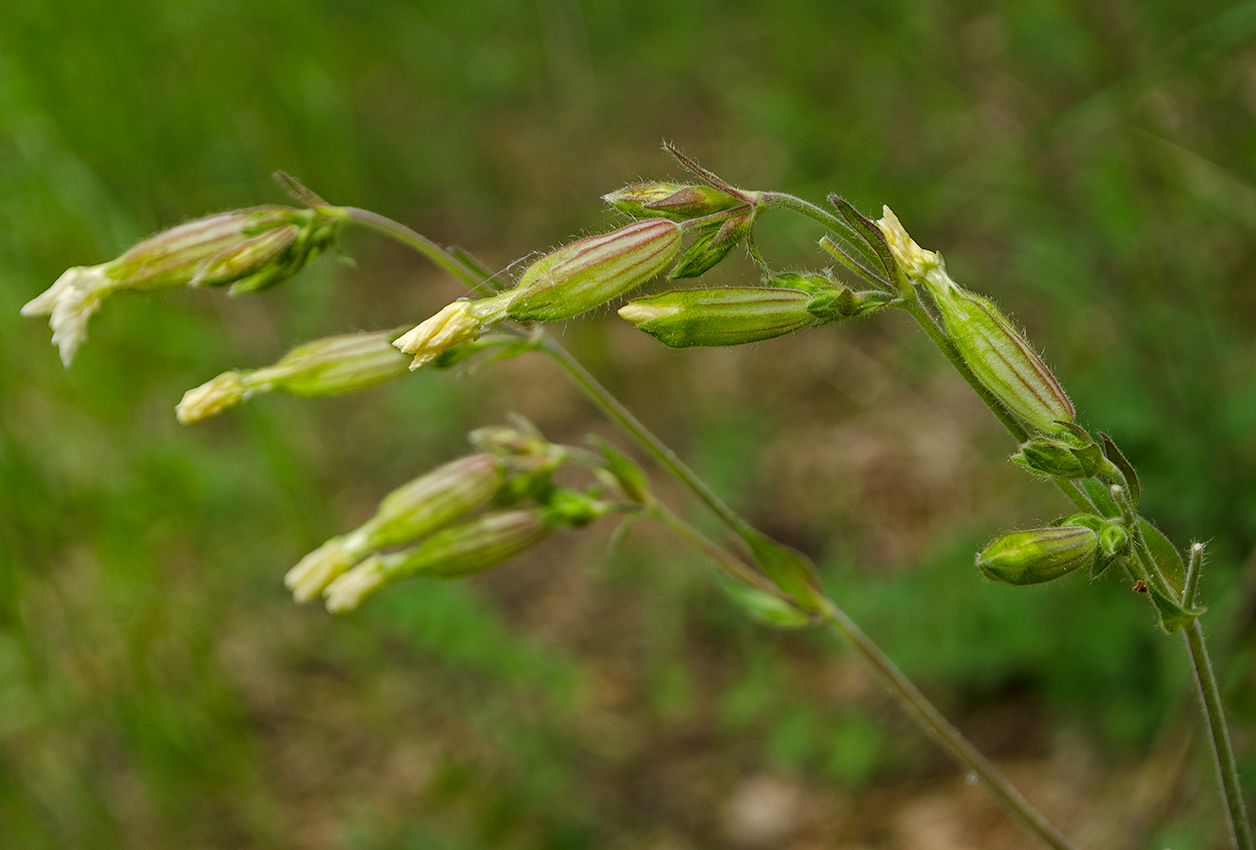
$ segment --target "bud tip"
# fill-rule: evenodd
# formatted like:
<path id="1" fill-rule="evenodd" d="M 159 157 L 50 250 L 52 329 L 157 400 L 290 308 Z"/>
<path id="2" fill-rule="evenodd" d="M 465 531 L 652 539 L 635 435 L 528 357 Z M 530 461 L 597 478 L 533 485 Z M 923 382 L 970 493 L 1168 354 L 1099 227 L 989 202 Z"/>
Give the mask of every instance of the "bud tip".
<path id="1" fill-rule="evenodd" d="M 191 424 L 211 417 L 230 407 L 240 404 L 245 399 L 245 391 L 239 372 L 229 371 L 218 376 L 205 383 L 186 392 L 176 408 L 176 418 L 182 424 Z"/>

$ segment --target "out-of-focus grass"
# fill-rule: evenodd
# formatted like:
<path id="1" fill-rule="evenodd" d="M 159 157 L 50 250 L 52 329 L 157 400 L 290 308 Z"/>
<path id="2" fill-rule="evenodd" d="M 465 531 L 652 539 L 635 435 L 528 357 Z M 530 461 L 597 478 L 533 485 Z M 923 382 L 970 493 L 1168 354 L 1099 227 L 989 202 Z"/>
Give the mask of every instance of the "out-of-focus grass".
<path id="1" fill-rule="evenodd" d="M 230 302 L 218 292 L 116 299 L 104 307 L 74 368 L 63 372 L 41 326 L 16 312 L 68 265 L 99 263 L 155 229 L 213 210 L 279 200 L 268 173 L 284 168 L 332 201 L 376 208 L 499 265 L 613 221 L 595 199 L 622 181 L 676 173 L 656 150 L 665 137 L 742 184 L 893 206 L 922 245 L 943 249 L 955 278 L 992 295 L 1027 325 L 1091 425 L 1112 432 L 1142 472 L 1146 508 L 1176 540 L 1211 539 L 1209 626 L 1228 675 L 1241 758 L 1251 773 L 1250 564 L 1256 536 L 1256 241 L 1256 4 L 1023 2 L 998 8 L 929 2 L 619 3 L 542 0 L 535 4 L 16 2 L 0 7 L 0 830 L 13 847 L 715 847 L 737 842 L 743 779 L 764 774 L 806 790 L 793 827 L 770 841 L 904 841 L 902 781 L 940 781 L 950 770 L 828 641 L 748 625 L 706 582 L 700 563 L 645 534 L 610 562 L 600 556 L 606 528 L 562 541 L 473 585 L 405 585 L 344 620 L 290 604 L 278 578 L 305 550 L 362 518 L 387 489 L 461 450 L 461 433 L 517 408 L 569 441 L 599 423 L 542 363 L 522 361 L 471 376 L 425 373 L 355 397 L 310 403 L 268 398 L 202 427 L 181 429 L 170 414 L 182 391 L 229 367 L 263 363 L 313 335 L 419 320 L 459 291 L 406 254 L 355 235 L 345 240 L 359 267 L 325 261 L 273 293 Z M 891 318 L 739 350 L 672 354 L 607 321 L 564 328 L 585 359 L 758 523 L 824 560 L 832 591 L 994 756 L 1049 764 L 1074 739 L 1097 761 L 1078 822 L 1122 824 L 1129 814 L 1110 781 L 1191 716 L 1178 652 L 1113 578 L 1019 593 L 978 581 L 969 553 L 1001 528 L 1051 517 L 1064 506 L 1001 462 L 1011 448 L 906 323 Z M 1204 765 L 1169 820 L 1181 844 L 1207 842 L 1216 809 Z M 806 224 L 766 221 L 761 242 L 784 265 L 818 263 Z"/>

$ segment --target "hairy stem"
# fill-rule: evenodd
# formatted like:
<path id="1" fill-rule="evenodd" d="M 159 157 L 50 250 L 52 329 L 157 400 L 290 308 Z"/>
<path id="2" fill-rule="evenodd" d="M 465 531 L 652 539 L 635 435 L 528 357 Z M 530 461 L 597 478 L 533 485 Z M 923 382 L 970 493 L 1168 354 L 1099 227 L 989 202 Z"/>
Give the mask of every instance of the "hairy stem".
<path id="1" fill-rule="evenodd" d="M 664 443 L 656 436 L 578 361 L 549 335 L 545 333 L 540 340 L 540 349 L 550 356 L 594 405 L 653 456 L 664 468 L 688 488 L 732 531 L 744 539 L 757 532 L 731 508 L 692 470 Z"/>
<path id="2" fill-rule="evenodd" d="M 1235 759 L 1224 714 L 1218 683 L 1206 647 L 1202 626 L 1198 618 L 1182 630 L 1187 652 L 1193 667 L 1224 802 L 1227 812 L 1232 841 L 1238 850 L 1254 850 L 1256 846 L 1246 812 Z"/>
<path id="3" fill-rule="evenodd" d="M 977 774 L 1008 809 L 1053 850 L 1077 850 L 1074 846 L 1038 812 L 944 717 L 837 605 L 826 597 L 822 614 L 827 624 L 850 643 L 923 731 L 947 750 L 960 764 Z M 718 495 L 547 332 L 540 335 L 537 347 L 551 357 L 588 399 L 702 501 L 726 526 L 745 541 L 760 534 L 725 503 Z M 415 231 L 369 211 L 347 208 L 350 219 L 410 246 L 475 289 L 482 283 L 481 276 L 450 252 Z M 780 592 L 755 569 L 712 542 L 669 509 L 659 505 L 658 516 L 679 535 L 714 559 L 732 577 L 778 596 Z"/>
<path id="4" fill-rule="evenodd" d="M 823 616 L 831 628 L 846 639 L 908 714 L 963 767 L 974 773 L 1021 823 L 1049 846 L 1058 850 L 1068 850 L 1076 847 L 1057 829 L 1013 786 L 988 761 L 932 704 L 879 648 L 836 604 L 829 601 Z"/>
<path id="5" fill-rule="evenodd" d="M 828 627 L 846 641 L 867 665 L 877 679 L 915 723 L 965 769 L 975 775 L 1023 825 L 1054 850 L 1076 850 L 1075 846 L 1038 811 L 939 711 L 837 604 L 826 596 L 820 616 Z M 660 519 L 676 534 L 708 555 L 727 573 L 737 579 L 750 575 L 758 577 L 758 572 L 735 556 L 712 542 L 665 506 L 657 505 L 655 509 Z"/>

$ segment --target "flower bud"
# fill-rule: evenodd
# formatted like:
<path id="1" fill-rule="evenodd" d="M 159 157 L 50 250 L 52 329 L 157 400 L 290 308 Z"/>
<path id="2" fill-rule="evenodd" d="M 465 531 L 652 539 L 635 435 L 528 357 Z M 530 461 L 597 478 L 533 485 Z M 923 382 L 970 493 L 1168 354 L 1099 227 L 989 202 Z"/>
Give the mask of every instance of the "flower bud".
<path id="1" fill-rule="evenodd" d="M 518 286 L 505 295 L 513 296 L 506 311 L 510 318 L 528 321 L 552 321 L 570 318 L 600 305 L 633 289 L 661 272 L 678 252 L 681 239 L 681 226 L 667 219 L 655 218 L 636 222 L 609 233 L 585 238 L 561 247 L 535 262 L 525 271 Z"/>
<path id="2" fill-rule="evenodd" d="M 190 285 L 218 286 L 233 283 L 232 294 L 261 290 L 290 277 L 329 245 L 346 216 L 335 208 L 305 209 L 272 206 L 222 213 L 186 223 L 139 242 L 115 260 L 96 266 L 70 268 L 49 289 L 23 306 L 22 315 L 49 315 L 54 344 L 59 348 L 63 362 L 68 366 L 86 335 L 87 322 L 106 296 L 124 290 L 150 292 Z"/>
<path id="3" fill-rule="evenodd" d="M 547 455 L 554 447 L 529 422 L 523 427 L 495 426 L 486 426 L 474 430 L 466 436 L 473 447 L 480 451 L 498 455 Z"/>
<path id="4" fill-rule="evenodd" d="M 785 273 L 772 277 L 768 282 L 775 287 L 800 289 L 812 296 L 807 308 L 817 319 L 829 322 L 870 314 L 887 306 L 895 301 L 897 296 L 884 291 L 874 291 L 856 292 L 824 275 Z"/>
<path id="5" fill-rule="evenodd" d="M 664 183 L 641 183 L 627 186 L 603 196 L 603 199 L 620 211 L 634 218 L 662 217 L 678 221 L 684 221 L 716 213 L 746 204 L 745 202 L 726 193 L 710 187 Z"/>
<path id="6" fill-rule="evenodd" d="M 1112 468 L 1111 464 L 1103 457 L 1102 451 L 1097 444 L 1079 445 L 1080 440 L 1069 440 L 1066 434 L 1061 439 L 1049 438 L 1040 438 L 1028 441 L 1011 457 L 1012 461 L 1031 473 L 1066 479 L 1088 478 Z"/>
<path id="7" fill-rule="evenodd" d="M 673 291 L 630 302 L 617 311 L 621 317 L 670 347 L 739 345 L 785 335 L 816 323 L 817 319 L 807 308 L 813 297 L 800 290 L 766 287 L 697 289 Z"/>
<path id="8" fill-rule="evenodd" d="M 942 318 L 946 333 L 969 368 L 983 386 L 1013 413 L 1037 431 L 1048 434 L 1060 434 L 1067 430 L 1056 421 L 1072 422 L 1075 418 L 1074 407 L 1057 380 L 1026 340 L 1014 328 L 1011 323 L 989 300 L 960 288 L 948 279 L 931 277 L 926 283 Z"/>
<path id="9" fill-rule="evenodd" d="M 1048 582 L 1093 562 L 1099 545 L 1099 536 L 1089 527 L 1067 525 L 1009 533 L 992 542 L 977 556 L 976 563 L 986 577 L 992 580 L 1014 585 L 1028 585 Z"/>
<path id="10" fill-rule="evenodd" d="M 507 475 L 502 466 L 489 454 L 476 454 L 448 463 L 396 489 L 382 500 L 375 515 L 355 531 L 331 539 L 301 560 L 285 577 L 285 584 L 292 590 L 297 601 L 303 602 L 313 598 L 333 579 L 373 551 L 417 539 L 433 532 L 454 520 L 488 503 L 507 481 Z"/>
<path id="11" fill-rule="evenodd" d="M 455 345 L 479 338 L 488 327 L 506 318 L 506 308 L 513 298 L 514 293 L 510 292 L 497 296 L 475 300 L 460 299 L 448 305 L 436 314 L 396 339 L 392 344 L 401 351 L 415 356 L 408 368 L 414 370 L 430 362 Z"/>
<path id="12" fill-rule="evenodd" d="M 734 247 L 741 242 L 752 229 L 755 217 L 753 213 L 729 216 L 718 224 L 708 227 L 685 251 L 668 274 L 669 279 L 691 278 L 701 276 L 723 260 Z"/>
<path id="13" fill-rule="evenodd" d="M 176 409 L 177 420 L 185 424 L 208 418 L 257 394 L 276 391 L 302 397 L 313 397 L 337 394 L 364 389 L 407 373 L 409 358 L 391 345 L 395 331 L 334 336 L 312 341 L 295 348 L 273 365 L 259 369 L 227 372 L 186 393 Z"/>
<path id="14" fill-rule="evenodd" d="M 402 577 L 415 574 L 447 579 L 460 577 L 488 570 L 537 544 L 549 533 L 551 526 L 544 508 L 490 513 L 463 524 L 443 529 L 416 546 L 400 552 L 370 557 L 328 584 L 324 592 L 327 608 L 331 613 L 343 613 L 357 607 L 366 596 L 388 583 Z"/>

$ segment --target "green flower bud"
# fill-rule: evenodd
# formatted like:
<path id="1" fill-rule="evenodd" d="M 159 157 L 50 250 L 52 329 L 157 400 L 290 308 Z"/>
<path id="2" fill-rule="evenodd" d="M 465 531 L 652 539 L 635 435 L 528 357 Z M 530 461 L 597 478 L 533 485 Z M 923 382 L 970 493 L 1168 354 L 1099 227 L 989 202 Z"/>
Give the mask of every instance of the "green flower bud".
<path id="1" fill-rule="evenodd" d="M 1098 444 L 1078 445 L 1081 440 L 1070 440 L 1066 439 L 1039 438 L 1027 442 L 1011 457 L 1012 461 L 1031 473 L 1066 479 L 1089 478 L 1111 468 Z"/>
<path id="2" fill-rule="evenodd" d="M 1048 582 L 1093 562 L 1099 545 L 1099 536 L 1091 528 L 1080 526 L 1060 526 L 1009 533 L 992 542 L 977 556 L 976 563 L 986 577 L 992 580 L 1014 585 L 1028 585 Z"/>
<path id="3" fill-rule="evenodd" d="M 816 323 L 817 319 L 808 309 L 812 296 L 800 290 L 765 287 L 699 289 L 672 291 L 627 303 L 618 312 L 621 317 L 670 347 L 739 345 L 785 335 Z"/>
<path id="4" fill-rule="evenodd" d="M 391 340 L 398 335 L 395 330 L 328 337 L 298 346 L 273 365 L 259 369 L 227 372 L 186 393 L 176 409 L 177 420 L 185 424 L 208 418 L 257 394 L 276 391 L 302 397 L 333 395 L 363 389 L 406 374 L 410 358 L 393 347 Z"/>
<path id="5" fill-rule="evenodd" d="M 664 183 L 641 183 L 627 186 L 603 196 L 604 200 L 622 212 L 634 218 L 653 218 L 661 217 L 679 221 L 683 221 L 701 217 L 744 205 L 744 201 L 711 187 Z"/>
<path id="6" fill-rule="evenodd" d="M 396 553 L 372 556 L 329 583 L 324 591 L 327 608 L 331 613 L 343 613 L 357 607 L 364 598 L 386 584 L 399 578 L 416 574 L 445 579 L 461 577 L 490 569 L 536 545 L 548 534 L 552 527 L 544 508 L 490 513 L 463 524 L 443 529 L 415 547 Z"/>
<path id="7" fill-rule="evenodd" d="M 677 279 L 697 277 L 707 272 L 725 258 L 732 249 L 752 230 L 755 214 L 734 215 L 724 219 L 722 223 L 707 228 L 681 256 L 677 263 L 668 274 L 668 279 Z"/>
<path id="8" fill-rule="evenodd" d="M 882 291 L 856 292 L 824 275 L 785 273 L 771 278 L 768 282 L 771 286 L 799 289 L 813 296 L 807 308 L 817 319 L 828 322 L 870 314 L 894 302 L 898 296 Z"/>
<path id="9" fill-rule="evenodd" d="M 493 297 L 475 300 L 461 299 L 448 305 L 436 314 L 396 339 L 392 344 L 401 351 L 414 356 L 409 368 L 414 370 L 430 362 L 457 344 L 477 339 L 492 325 L 504 319 L 508 313 L 506 309 L 515 294 L 510 292 Z"/>
<path id="10" fill-rule="evenodd" d="M 505 295 L 512 296 L 507 311 L 510 318 L 528 321 L 552 321 L 571 318 L 630 291 L 659 273 L 668 265 L 680 247 L 681 227 L 666 219 L 656 218 L 632 223 L 613 232 L 585 238 L 559 248 L 534 263 L 524 272 L 518 286 Z"/>
<path id="11" fill-rule="evenodd" d="M 190 285 L 220 286 L 233 283 L 232 294 L 261 290 L 290 277 L 331 244 L 346 214 L 334 208 L 300 209 L 272 206 L 223 213 L 188 222 L 139 242 L 118 258 L 98 266 L 69 268 L 50 288 L 21 308 L 22 316 L 49 315 L 54 345 L 58 346 L 64 364 L 68 366 L 86 336 L 88 321 L 105 297 L 120 291 L 150 292 Z"/>
<path id="12" fill-rule="evenodd" d="M 383 499 L 375 515 L 355 531 L 331 539 L 301 560 L 285 577 L 285 585 L 292 590 L 297 601 L 304 602 L 317 596 L 333 579 L 373 551 L 417 539 L 438 530 L 450 522 L 488 503 L 507 481 L 507 472 L 496 458 L 486 454 L 476 454 L 456 460 L 419 477 L 395 490 Z"/>
<path id="13" fill-rule="evenodd" d="M 942 318 L 946 333 L 981 384 L 1013 413 L 1039 432 L 1050 434 L 1064 433 L 1066 429 L 1056 421 L 1072 422 L 1075 418 L 1074 407 L 1057 380 L 1026 340 L 1014 328 L 1011 323 L 989 300 L 961 288 L 946 278 L 931 276 L 926 283 Z"/>

